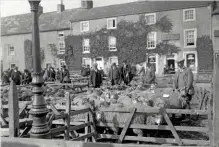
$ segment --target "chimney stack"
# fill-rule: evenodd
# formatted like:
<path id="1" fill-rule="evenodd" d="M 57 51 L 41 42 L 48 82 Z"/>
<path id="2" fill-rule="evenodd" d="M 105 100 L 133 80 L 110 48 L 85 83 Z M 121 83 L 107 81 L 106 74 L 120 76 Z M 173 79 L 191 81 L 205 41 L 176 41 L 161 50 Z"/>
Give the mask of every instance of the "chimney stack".
<path id="1" fill-rule="evenodd" d="M 81 0 L 81 7 L 84 9 L 89 9 L 93 8 L 93 1 L 91 0 Z"/>
<path id="2" fill-rule="evenodd" d="M 65 7 L 63 3 L 63 0 L 61 0 L 61 3 L 57 5 L 57 12 L 60 13 L 64 11 L 65 9 Z"/>
<path id="3" fill-rule="evenodd" d="M 38 12 L 38 16 L 40 16 L 43 12 L 43 8 L 39 3 Z"/>

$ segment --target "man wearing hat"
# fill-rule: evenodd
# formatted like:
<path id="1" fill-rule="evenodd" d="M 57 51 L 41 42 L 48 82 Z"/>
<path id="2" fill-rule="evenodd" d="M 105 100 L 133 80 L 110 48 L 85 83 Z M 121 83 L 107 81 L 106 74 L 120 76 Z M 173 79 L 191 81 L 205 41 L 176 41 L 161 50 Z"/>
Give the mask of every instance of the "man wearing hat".
<path id="1" fill-rule="evenodd" d="M 113 63 L 109 72 L 109 77 L 111 81 L 111 84 L 112 86 L 116 84 L 119 84 L 120 80 L 120 72 L 115 63 Z"/>
<path id="2" fill-rule="evenodd" d="M 186 68 L 184 65 L 184 58 L 180 57 L 176 62 L 177 62 L 179 69 L 175 74 L 175 76 L 173 84 L 174 90 L 178 90 L 181 93 L 184 100 L 184 103 L 183 108 L 186 109 L 190 109 L 190 102 L 192 98 L 192 95 L 194 95 L 193 78 L 193 74 L 190 68 Z M 186 115 L 182 115 L 183 119 L 185 116 Z"/>
<path id="3" fill-rule="evenodd" d="M 65 65 L 62 66 L 61 75 L 61 83 L 69 83 L 70 81 L 70 74 L 68 68 L 67 70 Z"/>
<path id="4" fill-rule="evenodd" d="M 97 63 L 94 63 L 93 68 L 90 73 L 90 86 L 95 88 L 99 88 L 101 86 L 102 82 L 102 76 L 100 72 L 97 67 L 98 66 Z"/>

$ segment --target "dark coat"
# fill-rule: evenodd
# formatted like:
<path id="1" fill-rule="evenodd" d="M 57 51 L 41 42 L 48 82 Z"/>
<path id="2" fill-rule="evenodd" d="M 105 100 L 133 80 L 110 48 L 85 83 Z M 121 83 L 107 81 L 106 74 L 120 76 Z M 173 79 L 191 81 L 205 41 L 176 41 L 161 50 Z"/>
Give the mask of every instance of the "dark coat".
<path id="1" fill-rule="evenodd" d="M 15 71 L 17 72 L 13 71 L 11 74 L 11 78 L 15 83 L 16 85 L 20 85 L 21 83 L 21 76 L 22 76 L 20 71 Z"/>
<path id="2" fill-rule="evenodd" d="M 62 69 L 61 74 L 61 82 L 63 83 L 65 83 L 68 82 L 66 83 L 70 82 L 70 74 L 68 69 L 64 69 L 64 72 Z"/>
<path id="3" fill-rule="evenodd" d="M 10 79 L 9 72 L 7 71 L 4 72 L 2 72 L 2 78 L 1 76 L 2 80 L 2 83 L 5 84 L 10 83 L 9 77 Z"/>
<path id="4" fill-rule="evenodd" d="M 127 84 L 130 82 L 131 69 L 129 65 L 128 66 L 127 64 L 125 69 L 123 65 L 120 69 L 120 71 L 122 80 Z"/>
<path id="5" fill-rule="evenodd" d="M 111 81 L 114 80 L 118 83 L 120 81 L 121 75 L 120 77 L 120 72 L 118 68 L 113 69 L 112 67 L 109 72 L 109 77 Z"/>
<path id="6" fill-rule="evenodd" d="M 29 84 L 32 80 L 31 73 L 29 71 L 25 73 L 23 73 L 23 77 L 21 78 L 24 80 L 22 80 L 24 84 Z"/>
<path id="7" fill-rule="evenodd" d="M 100 71 L 98 69 L 97 72 L 95 70 L 91 70 L 90 75 L 90 80 L 89 80 L 92 87 L 97 88 L 101 86 L 102 82 L 102 76 Z"/>

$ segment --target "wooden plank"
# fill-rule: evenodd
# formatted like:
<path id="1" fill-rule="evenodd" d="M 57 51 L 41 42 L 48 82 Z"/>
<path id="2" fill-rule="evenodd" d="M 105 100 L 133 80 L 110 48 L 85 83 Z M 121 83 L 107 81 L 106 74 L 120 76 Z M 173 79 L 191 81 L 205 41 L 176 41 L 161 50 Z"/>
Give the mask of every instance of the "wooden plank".
<path id="1" fill-rule="evenodd" d="M 56 115 L 60 115 L 60 114 L 53 104 L 50 104 L 50 107 L 54 114 Z"/>
<path id="2" fill-rule="evenodd" d="M 212 119 L 213 121 L 212 116 L 212 111 L 213 113 L 212 109 L 213 111 L 211 104 L 211 100 L 213 97 L 212 93 L 213 94 L 211 91 L 210 95 L 206 95 L 211 97 L 210 99 L 209 97 L 208 110 L 208 125 L 209 129 L 208 133 L 210 140 L 211 144 L 210 142 L 210 145 L 213 146 L 213 141 L 214 143 L 213 139 L 214 135 L 213 137 L 213 123 Z M 213 89 L 212 84 L 211 86 L 212 91 Z"/>
<path id="3" fill-rule="evenodd" d="M 73 116 L 73 115 L 77 115 L 83 113 L 89 112 L 90 108 L 86 108 L 81 110 L 72 111 L 70 115 Z"/>
<path id="4" fill-rule="evenodd" d="M 50 118 L 48 122 L 48 125 L 51 129 L 52 123 L 53 119 L 54 121 L 55 116 L 54 112 L 50 117 Z"/>
<path id="5" fill-rule="evenodd" d="M 61 126 L 63 127 L 55 128 L 51 129 L 50 132 L 51 130 L 51 135 L 54 136 L 61 134 L 63 134 L 65 130 L 66 127 L 65 126 Z"/>
<path id="6" fill-rule="evenodd" d="M 84 123 L 76 126 L 70 126 L 69 131 L 71 132 L 72 131 L 81 129 L 86 127 L 92 125 L 92 122 L 86 122 L 88 123 Z"/>
<path id="7" fill-rule="evenodd" d="M 70 93 L 68 92 L 65 93 L 66 105 L 66 115 L 64 119 L 66 129 L 65 130 L 65 140 L 69 140 L 69 134 L 70 120 L 71 105 Z"/>
<path id="8" fill-rule="evenodd" d="M 133 108 L 130 112 L 130 114 L 128 120 L 127 120 L 125 125 L 120 135 L 118 142 L 121 143 L 122 143 L 126 133 L 131 123 L 133 117 L 136 111 L 136 108 Z"/>
<path id="9" fill-rule="evenodd" d="M 176 139 L 168 138 L 162 138 L 150 137 L 146 137 L 130 136 L 125 136 L 124 140 L 137 141 L 145 142 L 149 142 L 163 144 L 175 144 L 178 143 L 174 140 Z M 202 146 L 206 146 L 210 144 L 210 142 L 209 141 L 201 140 L 194 140 L 186 139 L 182 139 L 183 144 L 186 145 L 198 145 L 199 147 Z M 99 134 L 100 139 L 101 138 L 117 140 L 119 137 L 119 135 L 103 134 Z"/>
<path id="10" fill-rule="evenodd" d="M 46 146 L 55 147 L 92 147 L 160 147 L 160 145 L 156 145 L 148 144 L 150 145 L 143 144 L 145 145 L 129 144 L 124 144 L 106 143 L 86 143 L 79 141 L 73 141 L 75 142 L 70 141 L 58 140 L 42 139 L 26 138 L 16 138 L 2 137 L 1 140 L 2 145 L 5 146 L 10 146 L 15 145 L 16 147 L 16 142 L 18 145 L 22 145 L 25 147 L 33 146 L 40 147 Z M 209 146 L 197 146 L 200 147 L 211 147 Z M 186 147 L 195 147 L 193 146 L 183 146 Z M 178 146 L 170 146 L 173 147 L 180 147 Z"/>
<path id="11" fill-rule="evenodd" d="M 92 137 L 92 136 L 96 134 L 94 133 L 90 133 L 85 135 L 84 136 L 78 137 L 74 139 L 71 140 L 76 141 L 84 140 L 84 139 Z"/>
<path id="12" fill-rule="evenodd" d="M 174 137 L 178 144 L 179 145 L 183 145 L 183 143 L 180 138 L 176 131 L 174 126 L 173 125 L 166 112 L 163 108 L 163 111 L 162 108 L 160 112 L 164 117 L 164 118 L 166 121 Z"/>
<path id="13" fill-rule="evenodd" d="M 23 137 L 28 134 L 28 133 L 31 129 L 31 127 L 26 127 L 23 132 L 19 135 L 19 137 Z"/>
<path id="14" fill-rule="evenodd" d="M 89 134 L 89 129 L 87 125 L 85 128 L 85 133 L 86 135 Z M 89 117 L 87 112 L 86 116 L 85 123 L 88 123 L 89 122 L 88 118 L 89 120 L 88 116 Z M 85 142 L 88 142 L 88 138 L 85 138 Z"/>
<path id="15" fill-rule="evenodd" d="M 26 108 L 27 108 L 28 104 L 29 103 L 27 103 L 23 104 L 23 105 L 19 110 L 19 117 L 23 117 L 21 115 Z"/>
<path id="16" fill-rule="evenodd" d="M 167 125 L 148 125 L 136 124 L 132 124 L 128 127 L 131 128 L 139 129 L 154 130 L 170 130 L 170 127 Z M 174 126 L 177 131 L 184 131 L 199 132 L 203 132 L 207 133 L 209 129 L 208 127 L 197 127 L 181 126 Z M 103 127 L 116 127 L 123 128 L 124 126 L 124 124 L 120 124 L 108 123 L 104 123 L 100 122 L 96 124 L 96 126 Z"/>
<path id="17" fill-rule="evenodd" d="M 92 123 L 91 128 L 91 132 L 94 132 L 96 134 L 92 136 L 92 142 L 96 142 L 97 140 L 97 136 L 96 127 L 94 115 L 93 114 L 95 113 L 92 113 L 91 109 L 89 113 L 89 118 Z"/>
<path id="18" fill-rule="evenodd" d="M 10 137 L 18 137 L 19 135 L 19 107 L 18 103 L 17 88 L 13 80 L 11 80 L 9 94 L 9 100 L 8 105 L 9 103 L 9 133 Z"/>

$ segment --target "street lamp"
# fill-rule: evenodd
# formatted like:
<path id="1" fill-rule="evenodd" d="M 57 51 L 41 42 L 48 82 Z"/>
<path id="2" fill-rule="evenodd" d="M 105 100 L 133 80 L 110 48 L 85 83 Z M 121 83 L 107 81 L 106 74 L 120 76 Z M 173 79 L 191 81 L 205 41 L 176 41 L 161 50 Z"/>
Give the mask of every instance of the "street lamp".
<path id="1" fill-rule="evenodd" d="M 32 138 L 36 138 L 47 139 L 51 138 L 50 131 L 46 118 L 46 116 L 49 111 L 47 108 L 45 100 L 43 96 L 43 91 L 44 91 L 42 86 L 44 82 L 42 75 L 41 69 L 40 52 L 40 45 L 39 34 L 38 15 L 38 10 L 39 4 L 41 0 L 28 0 L 30 4 L 32 16 L 32 31 L 33 53 L 32 51 L 33 57 L 33 76 L 32 80 L 33 90 L 32 89 L 33 94 L 33 98 L 32 107 L 29 113 L 32 117 L 33 121 L 32 127 L 30 133 L 30 137 Z"/>

